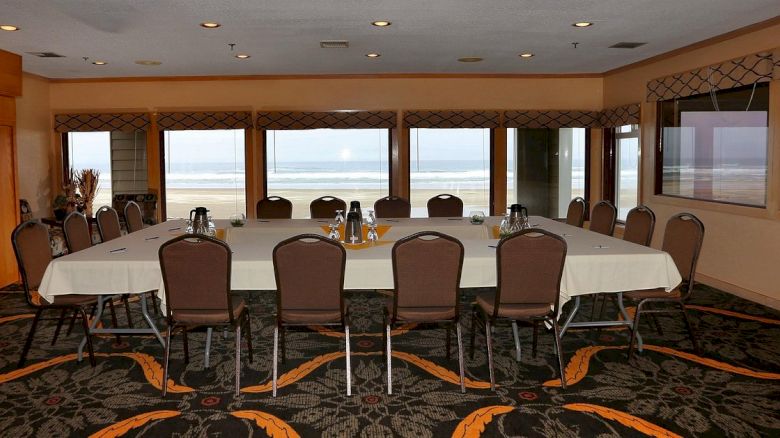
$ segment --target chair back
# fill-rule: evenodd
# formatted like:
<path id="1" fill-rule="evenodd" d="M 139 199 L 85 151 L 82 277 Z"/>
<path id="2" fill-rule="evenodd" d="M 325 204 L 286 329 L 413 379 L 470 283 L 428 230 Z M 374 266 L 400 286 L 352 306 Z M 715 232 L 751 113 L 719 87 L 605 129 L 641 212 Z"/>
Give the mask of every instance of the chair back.
<path id="1" fill-rule="evenodd" d="M 567 243 L 562 237 L 545 230 L 532 228 L 518 232 L 500 241 L 497 247 L 497 268 L 498 280 L 493 317 L 497 317 L 500 305 L 525 304 L 550 304 L 556 314 L 558 310 L 561 278 L 567 251 Z"/>
<path id="2" fill-rule="evenodd" d="M 282 241 L 274 248 L 272 253 L 277 292 L 277 318 L 280 322 L 287 311 L 311 311 L 340 310 L 343 319 L 344 314 L 343 291 L 346 256 L 346 250 L 338 243 L 319 235 L 309 234 L 301 234 Z"/>
<path id="3" fill-rule="evenodd" d="M 287 199 L 277 196 L 272 196 L 258 201 L 256 208 L 256 214 L 258 219 L 290 219 L 292 216 L 292 203 Z"/>
<path id="4" fill-rule="evenodd" d="M 609 236 L 613 235 L 617 215 L 617 211 L 613 204 L 606 200 L 602 200 L 595 205 L 591 214 L 589 230 Z"/>
<path id="5" fill-rule="evenodd" d="M 228 245 L 220 240 L 201 235 L 185 234 L 165 242 L 159 249 L 158 253 L 165 291 L 167 315 L 171 319 L 177 312 L 210 311 L 228 312 L 230 323 L 234 322 L 230 294 L 231 262 L 232 254 Z"/>
<path id="6" fill-rule="evenodd" d="M 463 217 L 463 202 L 459 197 L 448 194 L 440 194 L 428 200 L 427 204 L 428 216 L 431 217 Z"/>
<path id="7" fill-rule="evenodd" d="M 676 265 L 686 287 L 685 294 L 689 294 L 692 289 L 696 267 L 704 236 L 704 225 L 697 217 L 689 213 L 681 213 L 671 217 L 668 221 L 666 225 L 662 247 L 662 250 L 670 254 Z"/>
<path id="8" fill-rule="evenodd" d="M 567 224 L 581 228 L 583 226 L 585 213 L 586 209 L 586 204 L 584 199 L 580 197 L 575 197 L 570 203 L 568 207 L 566 219 Z"/>
<path id="9" fill-rule="evenodd" d="M 124 214 L 127 231 L 129 233 L 140 231 L 143 227 L 143 219 L 141 210 L 138 204 L 133 201 L 129 201 L 124 208 Z"/>
<path id="10" fill-rule="evenodd" d="M 37 292 L 49 263 L 52 259 L 48 227 L 36 221 L 27 221 L 17 226 L 14 230 L 11 237 L 12 243 L 23 285 L 27 302 L 32 306 L 38 306 L 39 301 L 33 299 L 32 295 Z"/>
<path id="11" fill-rule="evenodd" d="M 442 307 L 454 307 L 458 315 L 458 299 L 464 254 L 464 247 L 458 239 L 442 233 L 431 231 L 424 231 L 406 237 L 396 242 L 392 249 L 392 259 L 395 290 L 393 311 L 394 320 L 399 308 Z"/>
<path id="12" fill-rule="evenodd" d="M 88 222 L 85 216 L 81 213 L 74 211 L 67 216 L 63 223 L 63 231 L 69 254 L 83 250 L 92 246 L 92 238 Z"/>
<path id="13" fill-rule="evenodd" d="M 623 240 L 645 246 L 649 246 L 651 242 L 654 231 L 655 221 L 655 216 L 652 210 L 645 206 L 640 205 L 630 210 L 626 218 Z"/>
<path id="14" fill-rule="evenodd" d="M 396 196 L 388 196 L 375 201 L 374 206 L 375 214 L 377 218 L 410 218 L 411 206 L 407 200 Z"/>
<path id="15" fill-rule="evenodd" d="M 96 212 L 96 219 L 100 236 L 102 242 L 106 242 L 121 237 L 121 227 L 118 215 L 115 209 L 107 206 L 103 206 Z"/>
<path id="16" fill-rule="evenodd" d="M 310 204 L 310 214 L 312 219 L 333 219 L 336 215 L 336 210 L 342 210 L 344 216 L 346 217 L 347 209 L 345 201 L 339 198 L 331 196 L 324 196 L 313 200 Z"/>

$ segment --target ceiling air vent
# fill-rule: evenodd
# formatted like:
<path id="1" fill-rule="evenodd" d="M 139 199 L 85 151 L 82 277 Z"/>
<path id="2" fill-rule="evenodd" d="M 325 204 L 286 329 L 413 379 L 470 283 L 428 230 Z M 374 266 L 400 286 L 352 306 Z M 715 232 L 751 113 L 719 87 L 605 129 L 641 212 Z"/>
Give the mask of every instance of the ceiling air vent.
<path id="1" fill-rule="evenodd" d="M 25 52 L 28 54 L 43 58 L 64 58 L 65 56 L 52 52 Z"/>
<path id="2" fill-rule="evenodd" d="M 641 46 L 647 44 L 643 42 L 619 42 L 609 47 L 612 48 L 629 49 L 633 49 Z"/>
<path id="3" fill-rule="evenodd" d="M 320 41 L 320 47 L 323 48 L 348 48 L 349 46 L 349 42 L 345 40 L 322 40 L 324 41 Z"/>

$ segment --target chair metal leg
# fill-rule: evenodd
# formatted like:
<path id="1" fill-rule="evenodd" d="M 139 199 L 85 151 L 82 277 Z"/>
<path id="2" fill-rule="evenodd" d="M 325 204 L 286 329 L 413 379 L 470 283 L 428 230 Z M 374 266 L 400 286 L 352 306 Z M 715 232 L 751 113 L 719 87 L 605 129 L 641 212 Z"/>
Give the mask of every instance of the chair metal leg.
<path id="1" fill-rule="evenodd" d="M 347 396 L 352 396 L 351 387 L 351 362 L 350 339 L 350 329 L 349 324 L 346 324 L 344 328 L 345 334 L 345 341 L 346 363 L 346 376 L 347 392 Z"/>
<path id="2" fill-rule="evenodd" d="M 39 308 L 36 313 L 32 322 L 29 333 L 21 354 L 20 359 L 18 363 L 17 368 L 21 368 L 23 367 L 34 337 L 34 334 L 44 308 Z"/>
<path id="3" fill-rule="evenodd" d="M 532 357 L 534 358 L 538 357 L 537 356 L 538 332 L 539 322 L 540 321 L 533 321 L 533 328 L 532 349 Z"/>
<path id="4" fill-rule="evenodd" d="M 392 359 L 391 348 L 391 342 L 390 325 L 389 323 L 385 325 L 386 339 L 386 350 L 387 372 L 387 394 L 392 396 L 392 364 L 391 357 Z"/>
<path id="5" fill-rule="evenodd" d="M 519 336 L 519 332 L 517 322 L 513 320 L 511 324 L 512 326 L 513 335 L 515 347 L 516 357 L 516 361 L 519 362 L 521 361 L 521 348 Z"/>
<path id="6" fill-rule="evenodd" d="M 679 301 L 679 305 L 682 311 L 683 317 L 691 339 L 693 346 L 694 350 L 697 354 L 701 352 L 698 342 L 694 329 L 686 310 L 684 303 L 680 302 Z"/>
<path id="7" fill-rule="evenodd" d="M 168 375 L 169 361 L 170 349 L 172 333 L 175 327 L 175 325 L 169 326 L 166 335 L 166 340 L 164 348 L 164 362 L 163 366 L 164 368 L 163 372 L 162 393 L 162 397 L 165 397 L 167 393 L 167 385 Z"/>
<path id="8" fill-rule="evenodd" d="M 126 316 L 129 329 L 130 328 L 134 328 L 134 327 L 130 306 L 129 299 L 127 294 L 123 294 L 121 299 L 125 307 Z"/>
<path id="9" fill-rule="evenodd" d="M 70 321 L 68 328 L 66 332 L 66 336 L 70 336 L 74 327 L 75 323 L 76 320 L 79 314 L 79 310 L 74 310 L 73 314 Z"/>
<path id="10" fill-rule="evenodd" d="M 460 377 L 460 381 L 461 393 L 465 393 L 465 374 L 464 357 L 462 337 L 461 328 L 460 322 L 456 322 L 456 332 L 458 348 L 458 356 Z"/>
<path id="11" fill-rule="evenodd" d="M 89 321 L 86 312 L 83 308 L 80 308 L 82 322 L 83 328 L 85 335 L 87 348 L 91 366 L 94 368 L 96 365 L 92 341 L 92 336 L 90 332 Z"/>
<path id="12" fill-rule="evenodd" d="M 273 340 L 272 377 L 272 397 L 276 397 L 277 393 L 277 380 L 278 358 L 278 349 L 279 333 L 279 329 L 278 324 L 274 329 Z"/>
<path id="13" fill-rule="evenodd" d="M 184 358 L 185 364 L 189 364 L 189 353 L 188 344 L 187 327 L 183 325 L 182 330 L 182 334 L 184 353 Z"/>
<path id="14" fill-rule="evenodd" d="M 486 318 L 485 323 L 485 331 L 487 351 L 489 372 L 490 380 L 491 391 L 495 391 L 495 379 L 493 367 L 492 337 L 491 325 L 489 319 Z"/>
<path id="15" fill-rule="evenodd" d="M 113 299 L 108 299 L 107 301 L 108 303 L 111 316 L 112 327 L 117 328 L 118 328 L 118 321 L 116 317 L 115 307 L 113 301 Z M 119 334 L 115 335 L 116 341 L 117 343 L 121 343 L 121 337 Z"/>
<path id="16" fill-rule="evenodd" d="M 661 326 L 655 314 L 650 314 L 650 321 L 651 321 L 659 336 L 663 336 L 663 331 Z"/>
<path id="17" fill-rule="evenodd" d="M 50 345 L 54 346 L 57 340 L 66 316 L 68 308 L 64 308 L 61 312 L 52 340 Z"/>
<path id="18" fill-rule="evenodd" d="M 639 329 L 639 324 L 641 312 L 641 308 L 644 303 L 645 302 L 641 301 L 636 306 L 634 321 L 631 330 L 631 334 L 628 349 L 628 361 L 630 362 L 633 354 L 634 342 L 637 336 Z"/>
<path id="19" fill-rule="evenodd" d="M 241 353 L 241 324 L 240 322 L 236 324 L 235 339 L 236 356 L 235 359 L 236 363 L 235 366 L 235 395 L 237 398 L 240 394 L 240 379 L 241 363 L 240 359 Z"/>
<path id="20" fill-rule="evenodd" d="M 559 365 L 559 368 L 561 384 L 562 389 L 566 390 L 566 379 L 563 362 L 563 357 L 560 334 L 560 329 L 556 319 L 555 317 L 551 318 L 554 331 L 554 341 L 556 350 L 556 354 Z"/>
<path id="21" fill-rule="evenodd" d="M 206 336 L 206 342 L 204 356 L 204 367 L 209 369 L 210 363 L 210 350 L 212 341 L 213 327 L 207 327 Z"/>
<path id="22" fill-rule="evenodd" d="M 152 308 L 155 315 L 158 315 L 159 313 L 157 302 L 157 300 L 155 296 L 155 291 L 151 291 L 150 290 L 149 295 L 151 299 Z"/>

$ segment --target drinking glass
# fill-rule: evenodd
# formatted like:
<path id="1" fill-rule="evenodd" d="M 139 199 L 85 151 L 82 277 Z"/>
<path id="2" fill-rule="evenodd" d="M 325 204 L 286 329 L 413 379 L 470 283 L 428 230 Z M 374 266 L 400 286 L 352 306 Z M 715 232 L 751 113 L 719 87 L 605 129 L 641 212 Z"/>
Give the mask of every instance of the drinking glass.
<path id="1" fill-rule="evenodd" d="M 337 225 L 344 223 L 344 221 L 343 210 L 336 210 L 336 214 L 335 221 Z"/>
<path id="2" fill-rule="evenodd" d="M 376 229 L 376 224 L 371 224 L 370 226 L 369 224 L 369 229 L 367 235 L 367 239 L 371 242 L 376 242 L 379 238 L 378 233 Z"/>
<path id="3" fill-rule="evenodd" d="M 338 224 L 329 224 L 329 229 L 330 229 L 328 237 L 333 240 L 334 240 L 338 241 L 340 238 L 340 234 L 338 230 Z"/>
<path id="4" fill-rule="evenodd" d="M 377 226 L 376 225 L 376 218 L 374 212 L 374 210 L 369 209 L 368 212 L 368 216 L 366 220 L 366 224 L 370 227 L 369 228 Z"/>
<path id="5" fill-rule="evenodd" d="M 476 225 L 481 224 L 483 223 L 485 219 L 485 215 L 483 211 L 472 211 L 469 213 L 470 221 L 471 223 Z"/>

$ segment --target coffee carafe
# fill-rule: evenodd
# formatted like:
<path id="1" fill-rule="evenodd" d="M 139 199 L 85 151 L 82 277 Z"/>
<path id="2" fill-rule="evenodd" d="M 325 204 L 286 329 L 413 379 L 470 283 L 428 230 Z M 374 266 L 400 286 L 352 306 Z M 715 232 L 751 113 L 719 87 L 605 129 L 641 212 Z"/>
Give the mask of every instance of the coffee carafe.
<path id="1" fill-rule="evenodd" d="M 510 226 L 520 229 L 526 228 L 528 220 L 527 208 L 522 206 L 521 204 L 512 204 L 510 207 L 510 212 L 509 216 Z"/>
<path id="2" fill-rule="evenodd" d="M 192 233 L 197 234 L 209 234 L 209 221 L 208 214 L 209 210 L 204 207 L 197 207 L 190 211 L 190 221 L 192 228 Z"/>
<path id="3" fill-rule="evenodd" d="M 362 229 L 362 221 L 360 217 L 358 212 L 350 211 L 347 216 L 347 219 L 345 225 L 345 230 L 344 241 L 348 243 L 357 244 L 363 242 Z"/>
<path id="4" fill-rule="evenodd" d="M 352 201 L 351 200 L 350 205 L 349 213 L 356 212 L 358 215 L 361 225 L 362 223 L 362 212 L 361 208 L 360 203 L 359 201 Z"/>

